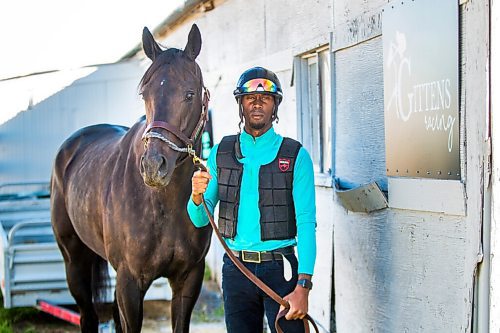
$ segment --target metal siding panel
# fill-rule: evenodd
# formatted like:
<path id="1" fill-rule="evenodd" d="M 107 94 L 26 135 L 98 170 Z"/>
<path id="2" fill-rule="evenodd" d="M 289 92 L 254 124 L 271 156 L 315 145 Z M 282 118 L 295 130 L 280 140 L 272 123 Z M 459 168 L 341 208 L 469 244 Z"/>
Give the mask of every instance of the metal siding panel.
<path id="1" fill-rule="evenodd" d="M 480 240 L 484 162 L 485 138 L 487 131 L 486 113 L 477 110 L 487 110 L 487 44 L 487 3 L 466 1 L 460 8 L 462 65 L 461 72 L 461 138 L 468 137 L 463 141 L 464 149 L 462 157 L 466 185 L 467 217 L 396 209 L 388 209 L 372 214 L 359 214 L 347 212 L 338 205 L 334 205 L 335 237 L 335 270 L 337 330 L 341 332 L 402 332 L 406 331 L 441 332 L 471 332 L 471 325 L 474 275 L 480 251 Z M 338 175 L 349 174 L 349 165 L 339 159 L 343 157 L 350 158 L 347 143 L 351 142 L 344 137 L 342 121 L 346 125 L 345 103 L 356 103 L 357 92 L 345 92 L 346 85 L 353 84 L 351 76 L 338 77 L 343 72 L 357 67 L 345 59 L 337 60 L 345 52 L 355 53 L 350 48 L 336 53 L 336 80 L 337 136 L 336 149 L 346 150 L 335 156 Z M 352 19 L 350 12 L 359 14 L 362 6 L 359 2 L 342 1 L 335 2 L 336 14 L 335 25 Z M 364 60 L 371 62 L 372 53 L 366 53 Z M 371 79 L 373 72 L 365 71 L 366 78 Z M 355 46 L 362 49 L 371 40 Z M 375 0 L 368 5 L 375 8 Z M 369 104 L 370 98 L 365 98 L 364 103 Z M 351 168 L 358 167 L 351 161 Z M 354 139 L 362 139 L 357 134 Z"/>
<path id="2" fill-rule="evenodd" d="M 341 184 L 359 185 L 377 181 L 382 189 L 387 190 L 387 180 L 385 166 L 385 144 L 383 94 L 382 49 L 381 38 L 379 37 L 354 47 L 340 51 L 335 54 L 336 100 L 336 120 L 335 165 L 336 175 L 340 180 Z"/>
<path id="3" fill-rule="evenodd" d="M 60 145 L 68 136 L 81 127 L 98 123 L 110 123 L 132 125 L 144 111 L 143 105 L 137 94 L 137 87 L 143 70 L 136 61 L 111 65 L 105 65 L 98 67 L 96 71 L 75 81 L 69 86 L 48 97 L 0 126 L 0 182 L 12 181 L 49 180 L 53 160 Z"/>
<path id="4" fill-rule="evenodd" d="M 387 209 L 370 214 L 356 213 L 347 213 L 337 205 L 334 209 L 335 225 L 335 273 L 337 328 L 339 332 L 402 332 L 406 331 L 439 332 L 449 331 L 456 332 L 466 331 L 467 319 L 463 301 L 470 297 L 469 291 L 464 286 L 461 276 L 464 272 L 464 259 L 469 251 L 462 218 L 411 211 L 404 211 Z"/>
<path id="5" fill-rule="evenodd" d="M 106 81 L 106 87 L 107 97 L 105 103 L 105 107 L 108 115 L 106 122 L 115 124 L 118 123 L 131 127 L 145 112 L 144 103 L 138 93 L 138 81 L 136 76 L 135 78 L 112 81 Z M 123 110 L 128 110 L 127 112 L 123 112 Z"/>

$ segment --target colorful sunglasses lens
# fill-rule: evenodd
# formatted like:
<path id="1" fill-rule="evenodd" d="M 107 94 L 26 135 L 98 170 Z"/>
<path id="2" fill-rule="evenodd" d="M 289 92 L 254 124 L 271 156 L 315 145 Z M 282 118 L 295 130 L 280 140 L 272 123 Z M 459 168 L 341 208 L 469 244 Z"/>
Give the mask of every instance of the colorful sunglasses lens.
<path id="1" fill-rule="evenodd" d="M 253 79 L 246 82 L 242 85 L 241 90 L 242 93 L 263 92 L 276 93 L 277 91 L 277 87 L 275 83 L 267 79 Z"/>

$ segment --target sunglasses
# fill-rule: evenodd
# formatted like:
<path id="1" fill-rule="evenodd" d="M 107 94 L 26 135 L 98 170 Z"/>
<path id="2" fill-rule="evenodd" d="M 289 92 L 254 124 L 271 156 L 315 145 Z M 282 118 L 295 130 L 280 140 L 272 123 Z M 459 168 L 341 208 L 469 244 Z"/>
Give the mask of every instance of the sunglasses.
<path id="1" fill-rule="evenodd" d="M 275 93 L 279 90 L 278 89 L 275 83 L 267 79 L 253 79 L 246 82 L 241 86 L 240 91 L 242 93 L 265 92 L 271 93 Z"/>

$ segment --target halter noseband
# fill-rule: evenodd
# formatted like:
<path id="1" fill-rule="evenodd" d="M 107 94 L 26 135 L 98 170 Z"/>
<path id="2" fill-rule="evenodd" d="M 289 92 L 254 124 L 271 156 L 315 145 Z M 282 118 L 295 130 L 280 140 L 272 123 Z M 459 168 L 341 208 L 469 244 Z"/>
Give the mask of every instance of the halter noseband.
<path id="1" fill-rule="evenodd" d="M 193 147 L 198 138 L 200 133 L 208 120 L 208 105 L 210 98 L 210 94 L 207 88 L 203 86 L 204 92 L 202 110 L 199 121 L 193 131 L 192 135 L 188 137 L 177 128 L 163 121 L 153 121 L 147 125 L 142 136 L 142 140 L 146 148 L 150 138 L 156 138 L 165 142 L 173 150 L 191 155 L 195 161 L 199 160 Z M 153 131 L 154 128 L 161 128 L 166 130 L 176 136 L 179 140 L 185 144 L 185 147 L 180 147 L 170 140 L 162 135 L 161 133 Z"/>

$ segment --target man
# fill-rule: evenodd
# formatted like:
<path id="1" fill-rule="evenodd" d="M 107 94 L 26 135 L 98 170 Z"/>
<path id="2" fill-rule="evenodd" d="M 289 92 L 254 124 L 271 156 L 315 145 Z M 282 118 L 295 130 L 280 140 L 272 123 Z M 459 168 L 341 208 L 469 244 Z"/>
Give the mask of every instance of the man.
<path id="1" fill-rule="evenodd" d="M 312 161 L 308 153 L 297 141 L 282 137 L 274 131 L 273 121 L 278 120 L 277 111 L 282 98 L 280 82 L 274 73 L 261 67 L 254 67 L 244 72 L 239 79 L 234 95 L 238 104 L 240 116 L 240 133 L 236 135 L 224 137 L 212 150 L 207 163 L 209 172 L 196 171 L 192 179 L 192 195 L 187 208 L 194 226 L 201 227 L 208 225 L 208 219 L 201 204 L 203 194 L 211 213 L 220 200 L 218 227 L 228 246 L 244 265 L 265 283 L 290 303 L 290 310 L 280 325 L 285 332 L 304 332 L 303 321 L 293 319 L 302 319 L 308 311 L 308 299 L 316 254 L 314 177 Z M 262 332 L 264 313 L 273 333 L 275 332 L 274 323 L 280 306 L 245 277 L 231 261 L 228 256 L 223 256 L 222 283 L 227 331 L 231 333 L 251 333 Z M 297 245 L 298 261 L 293 247 Z"/>

